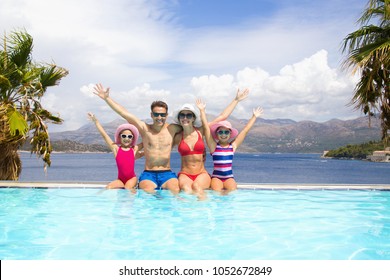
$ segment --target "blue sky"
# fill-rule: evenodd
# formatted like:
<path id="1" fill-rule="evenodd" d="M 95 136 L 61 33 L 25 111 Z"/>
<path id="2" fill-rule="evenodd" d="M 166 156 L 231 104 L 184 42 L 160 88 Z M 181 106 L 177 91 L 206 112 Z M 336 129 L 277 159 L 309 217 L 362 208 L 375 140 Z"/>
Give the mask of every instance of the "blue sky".
<path id="1" fill-rule="evenodd" d="M 87 122 L 87 112 L 93 112 L 103 123 L 118 118 L 105 103 L 91 93 L 92 86 L 99 82 L 110 87 L 112 98 L 142 119 L 149 116 L 151 102 L 158 99 L 166 101 L 170 107 L 170 112 L 184 103 L 193 102 L 197 96 L 203 98 L 207 104 L 207 113 L 217 114 L 233 99 L 238 88 L 250 88 L 250 96 L 236 108 L 233 116 L 239 118 L 249 118 L 253 107 L 260 106 L 264 107 L 264 119 L 285 118 L 323 122 L 334 118 L 351 119 L 362 115 L 347 105 L 352 95 L 357 78 L 340 68 L 343 57 L 340 50 L 342 39 L 349 33 L 359 28 L 356 22 L 367 4 L 367 0 L 329 0 L 325 1 L 289 0 L 270 1 L 252 0 L 233 1 L 211 0 L 167 0 L 1 0 L 0 5 L 0 25 L 6 33 L 19 28 L 25 28 L 34 38 L 34 60 L 41 62 L 54 62 L 68 69 L 70 73 L 58 87 L 49 90 L 43 100 L 43 104 L 51 111 L 60 115 L 66 121 L 62 126 L 50 126 L 51 131 L 76 129 Z"/>
<path id="2" fill-rule="evenodd" d="M 258 1 L 254 0 L 250 1 L 225 1 L 221 0 L 205 1 L 187 0 L 189 1 L 179 1 L 179 3 L 172 5 L 173 11 L 177 17 L 179 23 L 188 28 L 219 26 L 233 26 L 242 23 L 244 18 L 252 18 L 266 20 L 272 16 L 278 9 L 278 1 Z"/>

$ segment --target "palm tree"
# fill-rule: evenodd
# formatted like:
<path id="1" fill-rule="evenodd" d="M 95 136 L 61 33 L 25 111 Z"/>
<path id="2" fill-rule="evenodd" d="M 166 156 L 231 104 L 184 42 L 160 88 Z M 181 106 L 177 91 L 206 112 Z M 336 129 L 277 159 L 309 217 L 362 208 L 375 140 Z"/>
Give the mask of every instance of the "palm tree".
<path id="1" fill-rule="evenodd" d="M 58 85 L 60 80 L 69 73 L 66 69 L 59 67 L 54 64 L 48 64 L 36 63 L 32 61 L 33 38 L 25 30 L 21 31 L 14 31 L 8 36 L 4 35 L 3 39 L 0 45 L 0 120 L 0 180 L 18 180 L 21 170 L 21 161 L 17 151 L 30 137 L 31 148 L 31 152 L 37 154 L 44 162 L 45 168 L 51 164 L 50 155 L 52 150 L 46 122 L 49 122 L 58 124 L 62 123 L 62 119 L 54 115 L 43 108 L 40 101 L 48 87 Z"/>
<path id="2" fill-rule="evenodd" d="M 355 88 L 354 96 L 351 101 L 355 108 L 361 110 L 370 117 L 379 115 L 381 120 L 382 139 L 386 146 L 389 140 L 390 126 L 390 24 L 390 0 L 369 0 L 366 8 L 358 21 L 363 26 L 356 31 L 349 34 L 343 41 L 342 51 L 349 53 L 343 64 L 345 68 L 353 68 L 353 73 L 360 72 L 361 76 L 359 81 Z M 375 21 L 376 25 L 371 22 Z"/>

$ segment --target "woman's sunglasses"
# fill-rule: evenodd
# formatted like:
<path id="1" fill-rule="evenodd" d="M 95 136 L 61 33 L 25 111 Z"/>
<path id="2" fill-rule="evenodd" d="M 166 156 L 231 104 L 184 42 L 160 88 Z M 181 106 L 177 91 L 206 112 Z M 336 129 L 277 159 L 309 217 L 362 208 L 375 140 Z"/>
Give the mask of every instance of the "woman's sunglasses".
<path id="1" fill-rule="evenodd" d="M 188 114 L 183 113 L 179 113 L 178 117 L 180 118 L 178 119 L 185 119 L 183 118 L 190 119 L 191 119 L 195 116 L 191 113 L 186 113 Z"/>
<path id="2" fill-rule="evenodd" d="M 219 130 L 217 133 L 220 135 L 229 135 L 231 133 L 230 130 Z"/>
<path id="3" fill-rule="evenodd" d="M 121 134 L 121 138 L 124 139 L 128 138 L 129 139 L 133 139 L 133 135 Z"/>

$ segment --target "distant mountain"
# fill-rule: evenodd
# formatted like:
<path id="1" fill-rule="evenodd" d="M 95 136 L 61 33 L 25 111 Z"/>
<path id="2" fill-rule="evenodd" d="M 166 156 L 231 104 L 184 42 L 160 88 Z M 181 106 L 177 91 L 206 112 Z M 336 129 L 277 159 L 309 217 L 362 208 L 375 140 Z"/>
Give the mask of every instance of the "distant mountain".
<path id="1" fill-rule="evenodd" d="M 325 150 L 329 150 L 350 144 L 356 144 L 380 140 L 380 120 L 372 118 L 370 127 L 367 116 L 355 119 L 343 121 L 344 120 L 334 119 L 321 123 L 310 121 L 302 121 L 298 122 L 288 119 L 278 119 L 272 120 L 262 119 L 258 119 L 239 149 L 240 152 L 269 152 L 292 153 L 300 152 L 315 153 L 321 153 Z M 58 132 L 50 134 L 54 149 L 60 146 L 66 151 L 66 146 L 57 142 L 67 140 L 71 141 L 73 150 L 77 145 L 73 142 L 84 144 L 83 149 L 92 150 L 95 148 L 101 152 L 101 146 L 92 146 L 95 145 L 106 145 L 93 123 L 90 123 L 72 131 Z M 113 138 L 117 126 L 125 122 L 124 120 L 118 119 L 108 123 L 102 124 L 106 131 Z M 248 120 L 243 119 L 229 118 L 229 122 L 240 131 L 244 127 Z M 211 119 L 215 116 L 207 116 Z M 172 121 L 169 117 L 168 122 Z"/>

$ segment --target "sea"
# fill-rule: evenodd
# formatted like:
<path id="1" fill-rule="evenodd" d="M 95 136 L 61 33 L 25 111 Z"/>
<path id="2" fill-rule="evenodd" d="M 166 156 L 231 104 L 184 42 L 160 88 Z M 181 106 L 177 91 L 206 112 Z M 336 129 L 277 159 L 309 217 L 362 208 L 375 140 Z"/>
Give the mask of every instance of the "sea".
<path id="1" fill-rule="evenodd" d="M 320 154 L 290 153 L 236 153 L 233 162 L 233 173 L 238 183 L 265 184 L 380 184 L 390 184 L 390 163 L 365 161 L 361 160 L 346 160 L 322 158 Z M 43 161 L 33 154 L 26 152 L 21 152 L 22 170 L 19 181 L 26 182 L 42 182 L 53 181 L 76 182 L 108 182 L 116 179 L 117 171 L 114 157 L 112 153 L 52 153 L 51 158 L 51 166 L 44 170 Z M 177 152 L 173 152 L 171 158 L 171 168 L 176 174 L 180 169 L 180 156 Z M 144 168 L 144 157 L 136 161 L 136 172 L 139 177 Z M 206 169 L 212 173 L 212 161 L 211 156 L 207 154 Z"/>

